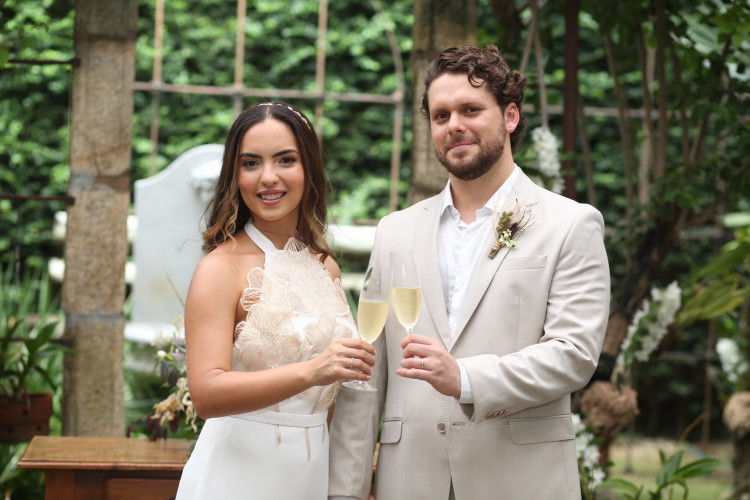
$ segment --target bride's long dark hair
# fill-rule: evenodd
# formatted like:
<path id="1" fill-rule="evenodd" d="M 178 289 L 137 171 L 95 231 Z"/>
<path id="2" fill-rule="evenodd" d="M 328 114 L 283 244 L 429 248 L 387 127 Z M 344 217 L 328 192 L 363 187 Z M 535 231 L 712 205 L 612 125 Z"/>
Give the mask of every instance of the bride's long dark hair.
<path id="1" fill-rule="evenodd" d="M 208 253 L 237 234 L 251 218 L 252 214 L 242 199 L 238 183 L 240 149 L 244 135 L 252 126 L 272 118 L 282 122 L 289 126 L 300 149 L 300 158 L 305 174 L 305 187 L 299 209 L 297 228 L 298 237 L 322 262 L 332 252 L 325 239 L 327 209 L 326 204 L 326 180 L 320 143 L 308 119 L 298 108 L 285 102 L 274 101 L 255 105 L 242 112 L 234 122 L 228 133 L 223 154 L 222 167 L 213 196 L 206 210 L 209 215 L 207 228 L 203 233 L 203 252 Z"/>

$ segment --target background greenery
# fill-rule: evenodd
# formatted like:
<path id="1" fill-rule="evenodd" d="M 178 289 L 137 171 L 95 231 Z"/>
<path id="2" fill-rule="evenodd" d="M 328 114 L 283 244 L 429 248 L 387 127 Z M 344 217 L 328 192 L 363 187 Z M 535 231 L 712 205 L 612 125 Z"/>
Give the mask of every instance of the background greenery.
<path id="1" fill-rule="evenodd" d="M 618 286 L 629 269 L 627 253 L 637 247 L 639 234 L 656 224 L 666 202 L 689 208 L 694 216 L 675 245 L 652 279 L 660 287 L 676 279 L 685 282 L 733 236 L 716 224 L 722 213 L 750 210 L 749 141 L 748 65 L 750 10 L 746 1 L 716 0 L 667 0 L 670 28 L 669 70 L 680 75 L 680 84 L 669 85 L 668 174 L 653 186 L 651 197 L 627 220 L 622 138 L 616 116 L 587 116 L 597 204 L 609 229 L 607 243 L 614 287 Z M 32 195 L 64 195 L 67 189 L 71 67 L 67 64 L 23 64 L 9 60 L 27 59 L 63 61 L 73 59 L 74 0 L 5 1 L 0 6 L 0 193 Z M 331 214 L 339 222 L 378 218 L 387 213 L 393 106 L 326 100 L 322 128 L 331 192 Z M 410 68 L 412 1 L 382 0 L 384 14 L 376 15 L 369 0 L 329 2 L 326 74 L 327 91 L 390 94 L 396 87 L 393 59 L 385 36 L 386 27 L 395 33 L 406 69 L 406 89 L 412 88 Z M 244 83 L 250 87 L 314 90 L 318 0 L 248 1 Z M 703 411 L 704 355 L 707 346 L 706 323 L 697 323 L 679 334 L 669 334 L 654 361 L 639 368 L 636 385 L 641 396 L 641 413 L 632 430 L 647 435 L 677 437 Z M 605 54 L 604 32 L 612 36 L 619 79 L 628 107 L 641 108 L 643 72 L 631 37 L 646 24 L 645 41 L 654 47 L 657 33 L 633 13 L 649 16 L 652 3 L 645 0 L 606 6 L 595 0 L 583 0 L 580 18 L 580 89 L 585 105 L 616 109 L 615 89 Z M 165 14 L 163 79 L 166 83 L 229 86 L 233 81 L 236 6 L 234 2 L 169 0 Z M 234 116 L 230 97 L 163 93 L 159 108 L 160 129 L 155 166 L 160 170 L 190 148 L 205 143 L 222 143 Z M 53 213 L 65 209 L 64 202 L 0 199 L 0 265 L 42 269 L 50 257 L 62 257 L 62 247 L 52 236 Z M 562 104 L 565 1 L 551 0 L 542 4 L 540 26 L 548 104 Z M 145 91 L 135 91 L 131 182 L 149 175 L 151 143 L 149 136 L 152 95 Z M 479 0 L 479 44 L 498 43 L 512 67 L 518 67 L 522 59 L 525 30 L 515 35 L 495 20 L 488 0 Z M 148 82 L 152 75 L 155 0 L 139 0 L 136 57 L 136 81 Z M 158 382 L 128 375 L 129 418 L 160 396 Z M 683 131 L 676 109 L 687 109 L 691 139 L 706 116 L 699 163 L 684 163 L 680 149 Z M 411 96 L 407 89 L 399 191 L 402 207 L 410 176 L 411 121 Z M 538 69 L 530 63 L 527 102 L 539 110 Z M 725 394 L 719 391 L 710 417 L 713 437 L 726 437 L 720 418 L 720 403 Z M 574 174 L 578 200 L 588 202 L 583 163 L 579 155 Z M 633 119 L 630 136 L 638 145 L 645 134 L 641 120 Z M 562 116 L 550 114 L 550 129 L 562 138 Z M 533 166 L 534 157 L 527 147 L 517 157 L 520 166 Z M 542 124 L 538 113 L 526 113 L 529 131 Z M 295 103 L 313 117 L 314 102 L 299 99 Z M 527 24 L 530 16 L 520 0 L 518 20 Z M 343 262 L 344 270 L 361 264 Z M 696 430 L 687 439 L 698 439 Z M 697 218 L 708 211 L 714 216 Z"/>

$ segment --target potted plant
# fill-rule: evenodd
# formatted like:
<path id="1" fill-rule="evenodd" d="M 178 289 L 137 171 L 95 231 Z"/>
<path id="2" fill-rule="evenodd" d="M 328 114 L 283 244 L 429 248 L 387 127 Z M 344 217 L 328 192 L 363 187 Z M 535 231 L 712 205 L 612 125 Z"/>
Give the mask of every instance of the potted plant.
<path id="1" fill-rule="evenodd" d="M 49 419 L 52 414 L 52 396 L 57 387 L 48 370 L 52 355 L 61 353 L 67 348 L 53 337 L 59 322 L 49 315 L 52 303 L 48 279 L 41 274 L 33 277 L 27 274 L 23 280 L 14 279 L 12 265 L 2 271 L 2 280 L 0 291 L 0 442 L 13 443 L 28 441 L 36 434 L 49 434 Z M 51 392 L 38 392 L 33 389 L 50 389 Z"/>

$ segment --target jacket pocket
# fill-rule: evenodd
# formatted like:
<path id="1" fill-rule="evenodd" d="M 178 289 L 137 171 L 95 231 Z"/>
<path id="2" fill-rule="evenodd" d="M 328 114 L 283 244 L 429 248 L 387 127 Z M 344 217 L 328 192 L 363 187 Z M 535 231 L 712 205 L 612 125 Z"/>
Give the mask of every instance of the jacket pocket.
<path id="1" fill-rule="evenodd" d="M 555 416 L 523 419 L 509 419 L 508 423 L 512 442 L 519 445 L 568 440 L 575 439 L 575 432 L 571 415 L 559 415 Z"/>
<path id="2" fill-rule="evenodd" d="M 544 268 L 546 265 L 546 255 L 532 255 L 534 256 L 512 257 L 508 257 L 503 261 L 498 269 L 499 272 L 514 270 L 533 269 Z"/>
<path id="3" fill-rule="evenodd" d="M 401 437 L 402 423 L 402 419 L 384 419 L 381 429 L 380 438 L 380 444 L 391 444 L 399 442 Z"/>

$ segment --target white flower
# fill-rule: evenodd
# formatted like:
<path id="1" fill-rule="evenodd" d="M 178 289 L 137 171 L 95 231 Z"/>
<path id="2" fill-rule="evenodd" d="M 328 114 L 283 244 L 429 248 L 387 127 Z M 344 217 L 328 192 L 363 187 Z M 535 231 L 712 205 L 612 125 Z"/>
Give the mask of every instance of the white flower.
<path id="1" fill-rule="evenodd" d="M 582 465 L 590 470 L 594 469 L 598 463 L 600 454 L 598 448 L 592 445 L 590 445 L 585 448 Z"/>
<path id="2" fill-rule="evenodd" d="M 606 479 L 606 475 L 603 469 L 599 468 L 596 468 L 592 470 L 591 485 L 592 489 L 600 484 Z"/>
<path id="3" fill-rule="evenodd" d="M 166 352 L 163 350 L 158 350 L 157 353 L 157 358 L 160 360 L 164 359 L 165 355 L 166 357 Z"/>
<path id="4" fill-rule="evenodd" d="M 597 485 L 602 482 L 605 476 L 604 472 L 599 465 L 600 454 L 598 447 L 594 442 L 596 436 L 592 433 L 586 430 L 581 418 L 578 414 L 572 414 L 574 428 L 576 432 L 575 441 L 576 450 L 581 476 L 588 478 L 585 485 L 590 491 Z"/>
<path id="5" fill-rule="evenodd" d="M 681 290 L 676 281 L 662 289 L 652 288 L 651 293 L 651 301 L 644 299 L 641 307 L 635 314 L 621 345 L 620 353 L 616 361 L 613 378 L 627 373 L 631 362 L 633 361 L 625 358 L 633 342 L 637 341 L 638 348 L 632 355 L 634 359 L 640 362 L 646 362 L 662 341 L 681 306 Z"/>
<path id="6" fill-rule="evenodd" d="M 537 157 L 538 165 L 539 170 L 545 178 L 545 185 L 551 190 L 557 193 L 562 192 L 563 185 L 560 172 L 561 165 L 559 160 L 558 151 L 558 141 L 554 134 L 546 127 L 538 127 L 532 131 L 532 135 L 533 147 Z"/>
<path id="7" fill-rule="evenodd" d="M 739 379 L 742 376 L 750 370 L 750 365 L 747 359 L 743 358 L 740 348 L 735 340 L 727 338 L 722 338 L 717 341 L 716 347 L 716 351 L 722 366 L 722 370 L 726 375 L 730 383 L 735 384 Z"/>
<path id="8" fill-rule="evenodd" d="M 151 344 L 155 347 L 162 348 L 168 346 L 172 341 L 174 336 L 174 332 L 169 329 L 159 329 L 152 339 Z"/>

